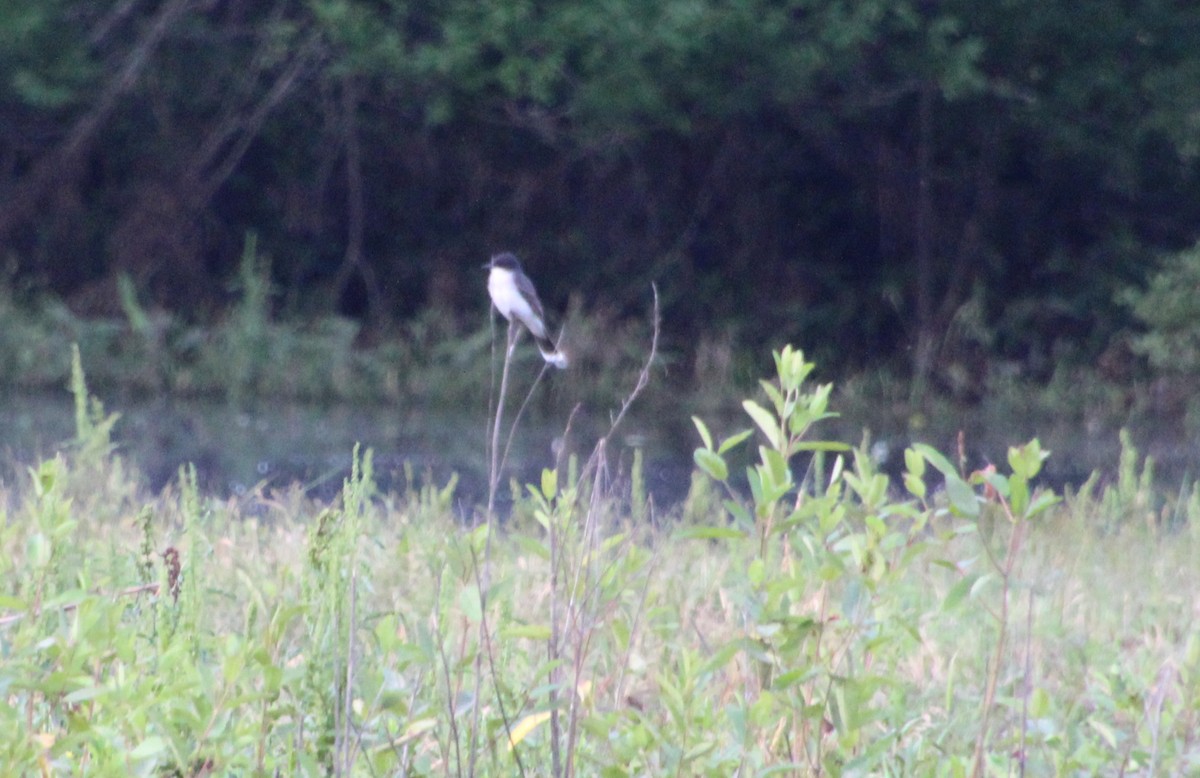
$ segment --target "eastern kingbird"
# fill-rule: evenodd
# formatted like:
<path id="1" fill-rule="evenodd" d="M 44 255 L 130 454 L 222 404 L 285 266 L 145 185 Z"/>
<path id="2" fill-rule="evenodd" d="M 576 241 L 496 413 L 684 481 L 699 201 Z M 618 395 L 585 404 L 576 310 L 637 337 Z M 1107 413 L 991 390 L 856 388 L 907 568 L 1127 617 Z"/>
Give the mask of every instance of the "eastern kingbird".
<path id="1" fill-rule="evenodd" d="M 490 269 L 487 286 L 491 300 L 496 309 L 511 323 L 514 319 L 524 325 L 534 338 L 541 354 L 547 363 L 561 369 L 568 366 L 567 354 L 557 348 L 547 333 L 543 308 L 533 284 L 523 272 L 515 254 L 505 252 L 494 256 L 484 267 Z"/>

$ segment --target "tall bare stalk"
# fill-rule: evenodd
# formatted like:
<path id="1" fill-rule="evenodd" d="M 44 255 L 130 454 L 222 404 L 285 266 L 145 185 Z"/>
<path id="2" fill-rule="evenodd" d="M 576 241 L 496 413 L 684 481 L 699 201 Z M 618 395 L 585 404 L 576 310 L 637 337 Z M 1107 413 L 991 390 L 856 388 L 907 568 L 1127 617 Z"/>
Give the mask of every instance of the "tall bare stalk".
<path id="1" fill-rule="evenodd" d="M 1014 516 L 1006 503 L 1002 503 L 1005 513 L 1011 524 L 1011 532 L 1005 558 L 1001 560 L 996 558 L 985 540 L 983 544 L 985 552 L 1000 577 L 1001 587 L 999 610 L 992 613 L 999 629 L 989 669 L 981 711 L 981 720 L 973 759 L 972 778 L 981 778 L 985 773 L 986 744 L 991 714 L 995 705 L 995 698 L 1008 637 L 1009 606 L 1013 573 L 1023 538 L 1025 522 Z"/>
<path id="2" fill-rule="evenodd" d="M 548 658 L 551 669 L 550 686 L 550 715 L 552 762 L 552 774 L 557 778 L 575 776 L 575 754 L 580 716 L 578 691 L 593 630 L 585 626 L 583 607 L 594 599 L 594 583 L 584 584 L 585 579 L 594 582 L 591 566 L 596 558 L 594 551 L 600 511 L 600 499 L 607 474 L 607 453 L 609 444 L 633 403 L 649 383 L 650 371 L 657 357 L 657 348 L 660 331 L 658 289 L 652 285 L 653 299 L 652 328 L 650 348 L 634 386 L 624 400 L 605 435 L 598 441 L 579 478 L 581 484 L 591 478 L 592 486 L 580 542 L 582 547 L 579 564 L 565 592 L 560 591 L 561 572 L 565 563 L 560 533 L 557 532 L 555 517 L 550 522 L 551 592 L 551 634 L 548 644 Z M 562 749 L 563 723 L 559 715 L 558 692 L 562 684 L 561 662 L 564 628 L 575 624 L 573 652 L 570 664 L 572 671 L 566 726 L 566 748 Z"/>

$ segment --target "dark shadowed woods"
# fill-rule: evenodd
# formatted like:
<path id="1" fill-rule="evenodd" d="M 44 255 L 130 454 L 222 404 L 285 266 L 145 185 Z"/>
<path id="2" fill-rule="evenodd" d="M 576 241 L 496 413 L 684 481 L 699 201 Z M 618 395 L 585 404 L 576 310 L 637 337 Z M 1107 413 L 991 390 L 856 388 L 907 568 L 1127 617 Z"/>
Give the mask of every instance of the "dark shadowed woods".
<path id="1" fill-rule="evenodd" d="M 463 314 L 478 310 L 480 262 L 499 248 L 520 252 L 552 308 L 562 311 L 573 293 L 588 310 L 619 318 L 642 311 L 650 281 L 660 284 L 667 345 L 688 354 L 696 334 L 749 347 L 795 341 L 837 370 L 887 363 L 926 385 L 979 374 L 1000 360 L 1036 377 L 1065 362 L 1112 364 L 1118 374 L 1140 353 L 1134 337 L 1157 323 L 1129 302 L 1169 258 L 1193 245 L 1200 222 L 1200 10 L 1178 3 L 911 2 L 803 0 L 608 0 L 602 3 L 197 0 L 42 1 L 0 9 L 0 240 L 9 297 L 60 296 L 79 316 L 120 316 L 119 278 L 127 278 L 142 305 L 201 323 L 219 316 L 237 292 L 237 269 L 249 232 L 270 261 L 273 306 L 279 315 L 351 317 L 372 337 L 430 307 Z"/>

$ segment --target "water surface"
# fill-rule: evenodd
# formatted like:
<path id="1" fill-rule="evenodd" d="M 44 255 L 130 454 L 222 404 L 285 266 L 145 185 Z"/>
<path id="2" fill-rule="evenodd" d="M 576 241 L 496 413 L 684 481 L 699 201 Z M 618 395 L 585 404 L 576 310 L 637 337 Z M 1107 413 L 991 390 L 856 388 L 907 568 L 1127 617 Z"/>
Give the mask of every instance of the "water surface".
<path id="1" fill-rule="evenodd" d="M 409 407 L 320 406 L 289 403 L 261 403 L 239 409 L 223 401 L 185 400 L 107 401 L 108 410 L 121 414 L 113 435 L 119 451 L 137 467 L 150 488 L 157 490 L 175 478 L 181 466 L 194 463 L 203 490 L 219 496 L 237 495 L 260 486 L 269 489 L 299 483 L 324 500 L 336 494 L 348 473 L 355 443 L 374 451 L 376 480 L 383 491 L 405 489 L 404 462 L 410 462 L 419 483 L 428 480 L 441 486 L 457 473 L 456 507 L 465 515 L 485 499 L 489 426 L 485 413 Z M 1052 455 L 1045 466 L 1044 481 L 1054 486 L 1082 483 L 1094 470 L 1111 479 L 1116 470 L 1120 449 L 1116 427 L 1020 418 L 991 420 L 983 412 L 945 417 L 914 431 L 910 421 L 878 413 L 872 418 L 842 418 L 824 422 L 814 431 L 822 438 L 858 444 L 868 430 L 874 454 L 884 470 L 897 477 L 903 467 L 903 449 L 914 440 L 926 441 L 956 459 L 958 435 L 962 430 L 970 469 L 993 461 L 1004 471 L 1006 447 L 1037 435 Z M 692 466 L 691 451 L 699 442 L 686 411 L 630 415 L 614 438 L 609 452 L 614 478 L 626 477 L 635 447 L 643 451 L 647 488 L 660 508 L 672 505 L 686 495 Z M 24 466 L 52 453 L 73 436 L 73 405 L 69 394 L 10 395 L 0 399 L 0 450 L 8 464 L 7 477 L 23 477 Z M 1177 486 L 1200 471 L 1200 444 L 1178 424 L 1155 425 L 1152 419 L 1131 427 L 1138 449 L 1155 457 L 1159 483 Z M 567 420 L 530 417 L 522 421 L 505 474 L 535 484 L 541 468 L 554 465 L 553 448 L 562 435 Z M 607 414 L 584 415 L 573 420 L 568 447 L 585 457 L 607 426 Z M 718 436 L 749 426 L 749 420 L 736 415 L 710 422 Z M 750 447 L 733 458 L 733 472 L 740 473 L 754 453 Z M 798 476 L 805 464 L 797 461 Z"/>

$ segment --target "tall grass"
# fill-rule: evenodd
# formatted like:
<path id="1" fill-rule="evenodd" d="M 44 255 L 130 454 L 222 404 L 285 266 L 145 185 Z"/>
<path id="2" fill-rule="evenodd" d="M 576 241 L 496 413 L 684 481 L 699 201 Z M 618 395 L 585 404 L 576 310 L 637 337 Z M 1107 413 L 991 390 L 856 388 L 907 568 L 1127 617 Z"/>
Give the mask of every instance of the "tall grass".
<path id="1" fill-rule="evenodd" d="M 77 442 L 0 488 L 0 773 L 16 775 L 947 775 L 1185 775 L 1200 769 L 1200 637 L 1195 629 L 1200 498 L 1191 487 L 1165 495 L 1142 487 L 1141 461 L 1130 448 L 1119 479 L 1058 497 L 1035 486 L 1043 452 L 1034 444 L 1016 447 L 1002 470 L 963 473 L 950 458 L 924 446 L 910 450 L 904 484 L 889 483 L 863 451 L 842 452 L 793 435 L 793 413 L 825 414 L 801 356 L 782 351 L 764 400 L 747 409 L 754 436 L 706 434 L 688 507 L 634 522 L 628 496 L 607 486 L 598 466 L 551 470 L 521 494 L 508 524 L 465 526 L 449 510 L 454 484 L 412 484 L 404 493 L 380 494 L 373 482 L 370 452 L 359 452 L 339 498 L 322 504 L 295 488 L 219 500 L 200 493 L 191 469 L 154 495 L 107 442 L 110 416 L 88 400 L 81 372 L 75 384 L 83 409 Z M 729 450 L 754 440 L 759 445 L 750 494 L 724 487 Z M 823 476 L 796 480 L 789 450 L 806 442 L 828 459 Z M 489 542 L 490 582 L 482 597 L 479 566 Z"/>

